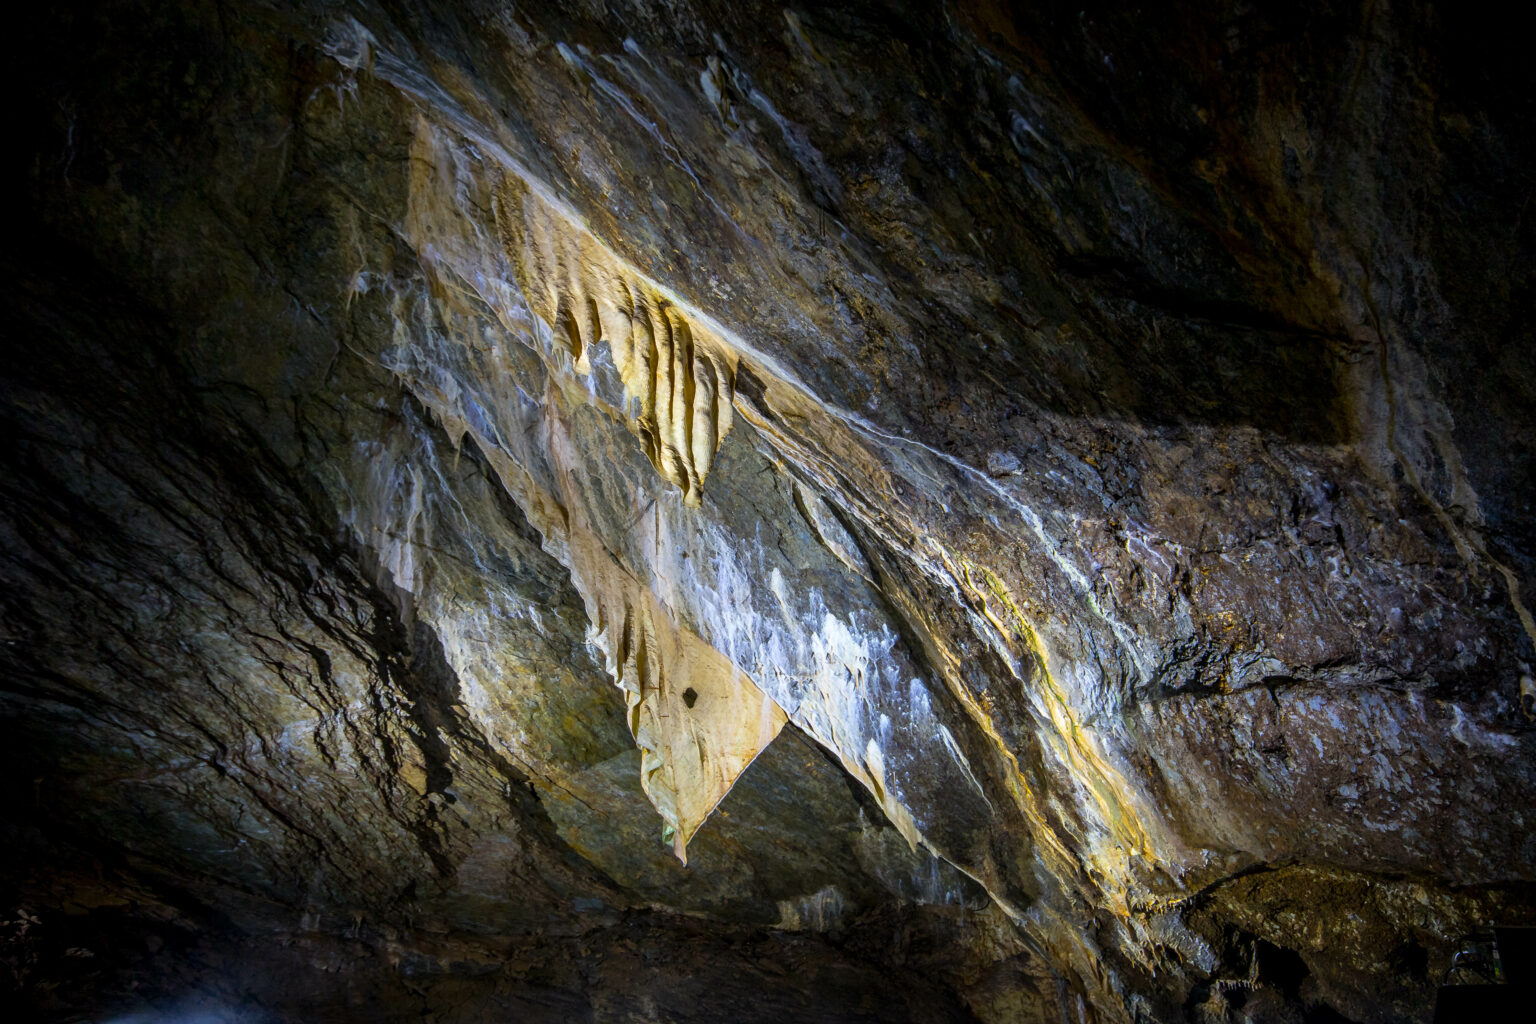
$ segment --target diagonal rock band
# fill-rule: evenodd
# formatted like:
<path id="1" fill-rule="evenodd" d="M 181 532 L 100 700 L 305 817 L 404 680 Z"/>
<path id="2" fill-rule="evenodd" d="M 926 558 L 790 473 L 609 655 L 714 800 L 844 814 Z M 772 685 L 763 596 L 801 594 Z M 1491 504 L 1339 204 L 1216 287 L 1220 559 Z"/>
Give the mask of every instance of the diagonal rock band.
<path id="1" fill-rule="evenodd" d="M 18 225 L 0 246 L 0 418 L 1 981 L 22 1019 L 781 1021 L 1431 1021 L 1524 999 L 1518 969 L 1536 913 L 1536 651 L 1528 606 L 1536 539 L 1531 95 L 1521 48 L 1476 12 L 1429 4 L 1125 5 L 867 0 L 797 7 L 701 2 L 164 3 L 45 4 L 17 16 Z"/>

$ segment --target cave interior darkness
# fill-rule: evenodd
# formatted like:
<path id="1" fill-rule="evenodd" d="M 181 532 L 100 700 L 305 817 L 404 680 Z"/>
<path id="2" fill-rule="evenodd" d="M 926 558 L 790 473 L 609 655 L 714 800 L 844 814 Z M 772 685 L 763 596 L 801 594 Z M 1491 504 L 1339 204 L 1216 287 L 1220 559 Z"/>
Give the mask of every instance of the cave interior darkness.
<path id="1" fill-rule="evenodd" d="M 1536 876 L 1536 82 L 1523 36 L 1484 5 L 1413 0 L 1079 0 L 856 0 L 796 6 L 737 0 L 72 0 L 13 11 L 12 221 L 0 252 L 0 1016 L 47 1022 L 971 1022 L 1374 1024 L 1496 1018 L 1488 1006 L 1529 1005 Z"/>

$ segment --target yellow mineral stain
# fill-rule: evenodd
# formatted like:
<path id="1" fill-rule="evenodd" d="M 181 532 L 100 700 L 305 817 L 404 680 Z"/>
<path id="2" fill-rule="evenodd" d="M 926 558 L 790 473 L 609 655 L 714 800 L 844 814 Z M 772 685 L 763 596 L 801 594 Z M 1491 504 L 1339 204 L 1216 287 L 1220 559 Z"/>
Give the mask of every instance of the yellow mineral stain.
<path id="1" fill-rule="evenodd" d="M 677 857 L 686 860 L 686 843 L 787 720 L 783 710 L 721 652 L 676 620 L 648 583 L 619 561 L 586 507 L 586 493 L 578 482 L 584 461 L 567 425 L 575 405 L 585 402 L 628 421 L 657 472 L 682 490 L 684 504 L 697 506 L 715 454 L 730 425 L 735 356 L 715 334 L 545 201 L 496 168 L 468 164 L 448 133 L 422 118 L 413 141 L 405 232 L 429 273 L 433 300 L 455 344 L 471 348 L 494 371 L 495 347 L 455 325 L 473 323 L 488 307 L 509 331 L 527 330 L 515 319 L 520 297 L 551 327 L 553 347 L 569 355 L 569 367 L 550 366 L 552 382 L 541 401 L 540 448 L 555 470 L 553 483 L 536 479 L 498 440 L 474 429 L 451 385 L 431 375 L 413 375 L 406 383 L 455 437 L 472 436 L 509 494 L 541 535 L 544 548 L 566 565 L 586 608 L 594 640 L 605 653 L 609 673 L 624 694 L 628 724 L 642 755 L 642 787 L 661 816 Z M 591 373 L 594 348 L 606 340 L 625 388 L 627 410 L 614 409 L 568 378 Z M 515 286 L 499 273 L 498 249 L 520 278 Z M 498 221 L 488 235 L 474 211 L 494 209 Z M 401 307 L 396 323 L 412 323 L 412 311 Z"/>
<path id="2" fill-rule="evenodd" d="M 615 558 L 589 521 L 574 488 L 559 499 L 543 493 L 518 463 L 482 439 L 481 446 L 504 485 L 522 502 L 532 524 L 547 535 L 558 529 L 561 543 L 546 548 L 560 553 L 584 602 L 595 642 L 605 653 L 608 671 L 625 696 L 628 726 L 642 754 L 641 785 L 666 824 L 676 855 L 686 863 L 686 845 L 757 755 L 776 737 L 788 719 L 780 707 L 728 658 L 693 631 L 678 624 L 653 590 Z M 559 463 L 569 439 L 555 432 L 550 453 Z M 560 519 L 541 519 L 539 510 L 564 508 Z"/>
<path id="3" fill-rule="evenodd" d="M 552 347 L 569 357 L 569 371 L 588 376 L 597 346 L 605 342 L 624 388 L 625 409 L 604 411 L 624 418 L 657 473 L 682 491 L 684 505 L 697 506 L 719 447 L 739 412 L 787 459 L 829 493 L 862 494 L 874 527 L 900 525 L 879 507 L 901 505 L 900 480 L 857 431 L 759 353 L 743 350 L 720 328 L 618 256 L 584 226 L 513 172 L 478 167 L 472 206 L 495 211 L 494 243 L 514 271 L 520 296 L 549 327 Z M 557 467 L 557 494 L 540 485 L 491 438 L 478 437 L 458 410 L 457 396 L 435 391 L 432 381 L 410 382 L 456 435 L 472 434 L 553 555 L 569 567 L 613 677 L 625 693 L 629 726 L 642 752 L 642 784 L 665 821 L 678 854 L 743 771 L 782 728 L 787 716 L 750 678 L 703 638 L 678 624 L 651 586 L 619 562 L 587 515 L 582 490 L 570 481 L 582 459 L 562 426 L 570 403 L 602 404 L 587 391 L 560 383 L 546 397 L 545 453 Z M 998 575 L 965 561 L 956 573 L 999 635 L 1026 649 L 1039 670 L 1027 681 L 1051 728 L 1041 733 L 1112 837 L 1106 845 L 1146 852 L 1150 846 L 1123 779 L 1100 755 L 1050 672 L 1048 653 Z M 464 176 L 442 131 L 422 121 L 413 148 L 407 232 L 418 251 L 435 250 L 459 275 L 434 273 L 434 300 L 450 309 L 489 305 L 514 329 L 484 283 L 467 284 L 466 276 L 495 277 L 483 260 L 489 240 L 465 211 Z M 1007 787 L 1048 863 L 1070 875 L 1074 859 L 984 704 L 963 683 L 955 652 L 944 650 L 941 672 L 968 716 L 1003 758 Z M 886 786 L 884 756 L 876 745 L 859 751 L 846 737 L 816 736 L 875 797 L 912 846 L 923 841 L 915 822 Z M 737 393 L 737 377 L 747 364 L 763 390 L 751 399 Z M 929 544 L 930 553 L 947 564 L 944 549 Z"/>
<path id="4" fill-rule="evenodd" d="M 1008 587 L 991 569 L 963 560 L 959 567 L 900 512 L 899 466 L 869 447 L 848 416 L 825 406 L 789 373 L 616 255 L 524 172 L 465 155 L 444 130 L 422 121 L 412 148 L 411 194 L 405 232 L 433 278 L 433 300 L 451 311 L 492 309 L 511 333 L 527 330 L 509 314 L 525 301 L 550 328 L 550 339 L 577 375 L 591 374 L 596 346 L 606 340 L 626 394 L 623 416 L 658 474 L 681 490 L 684 503 L 695 506 L 735 410 L 766 436 L 782 456 L 826 492 L 860 497 L 862 518 L 874 529 L 906 533 L 968 591 L 1005 644 L 1028 654 L 1039 671 L 1020 673 L 1050 727 L 1040 732 L 1108 833 L 1089 842 L 1088 864 L 1080 863 L 1055 829 L 1044 793 L 1036 792 L 983 702 L 964 685 L 957 650 L 941 649 L 936 666 L 969 717 L 1006 763 L 1005 782 L 1048 868 L 1060 879 L 1087 877 L 1109 892 L 1116 914 L 1127 914 L 1128 851 L 1149 855 L 1151 844 L 1129 787 L 1101 754 L 1051 672 L 1048 651 Z M 562 382 L 545 398 L 545 443 L 557 480 L 546 489 L 491 437 L 479 436 L 452 395 L 430 380 L 413 378 L 408 383 L 456 436 L 472 435 L 551 553 L 568 566 L 613 677 L 625 694 L 629 725 L 642 752 L 642 783 L 669 828 L 680 858 L 689 839 L 751 761 L 784 726 L 785 713 L 723 654 L 677 622 L 647 583 L 621 564 L 590 522 L 580 488 L 569 482 L 578 460 L 562 424 L 570 403 L 597 399 Z M 817 736 L 876 797 L 910 844 L 922 840 L 912 816 L 886 788 L 884 755 L 873 743 L 858 751 L 844 737 Z M 1102 970 L 1097 953 L 1072 921 L 1060 920 L 1030 930 L 1080 944 L 1057 952 L 1086 979 Z M 515 288 L 500 280 L 486 253 L 505 256 L 518 280 Z M 984 866 L 974 875 L 1018 923 L 1024 915 L 997 895 Z M 737 393 L 738 379 L 747 368 L 763 387 L 750 399 Z M 486 210 L 494 211 L 493 239 L 483 231 Z"/>
<path id="5" fill-rule="evenodd" d="M 588 233 L 576 229 L 566 216 L 524 185 L 519 177 L 504 175 L 495 192 L 495 213 L 501 244 L 534 311 L 553 328 L 554 342 L 567 350 L 578 373 L 590 373 L 590 350 L 599 340 L 606 341 L 625 390 L 631 426 L 641 440 L 648 458 L 659 474 L 682 490 L 686 504 L 697 507 L 717 450 L 730 429 L 737 358 L 733 348 Z"/>
<path id="6" fill-rule="evenodd" d="M 979 603 L 987 620 L 1004 636 L 1022 643 L 1038 668 L 1029 690 L 1052 728 L 1039 734 L 1052 743 L 1057 759 L 1067 767 L 1099 822 L 1108 832 L 1108 843 L 1100 842 L 1096 859 L 1106 861 L 1100 874 L 1104 880 L 1121 876 L 1126 851 L 1149 857 L 1154 853 L 1148 830 L 1137 811 L 1133 791 L 1121 774 L 1104 759 L 1050 670 L 1050 654 L 1004 582 L 990 568 L 966 560 L 961 565 L 965 585 Z M 1130 912 L 1123 899 L 1116 899 L 1114 909 L 1123 916 Z"/>

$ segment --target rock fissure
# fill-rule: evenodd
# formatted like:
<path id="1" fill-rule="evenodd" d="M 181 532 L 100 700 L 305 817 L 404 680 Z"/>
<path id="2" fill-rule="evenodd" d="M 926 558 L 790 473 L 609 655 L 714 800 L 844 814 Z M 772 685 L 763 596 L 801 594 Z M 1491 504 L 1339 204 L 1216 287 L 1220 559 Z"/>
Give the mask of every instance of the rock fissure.
<path id="1" fill-rule="evenodd" d="M 1521 54 L 1472 11 L 1422 4 L 1171 5 L 1155 18 L 1130 6 L 859 0 L 793 11 L 752 3 L 262 3 L 109 2 L 24 11 L 17 57 L 22 226 L 0 248 L 0 426 L 0 827 L 0 972 L 24 1017 L 274 1019 L 771 1020 L 1428 1021 L 1438 981 L 1475 925 L 1536 922 L 1531 581 L 1531 254 L 1523 168 L 1536 162 Z"/>

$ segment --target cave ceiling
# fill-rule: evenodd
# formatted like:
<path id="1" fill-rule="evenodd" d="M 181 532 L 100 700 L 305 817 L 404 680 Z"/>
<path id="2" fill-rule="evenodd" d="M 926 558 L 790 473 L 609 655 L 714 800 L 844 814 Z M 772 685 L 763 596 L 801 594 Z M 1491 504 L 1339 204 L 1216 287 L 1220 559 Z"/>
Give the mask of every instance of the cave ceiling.
<path id="1" fill-rule="evenodd" d="M 0 248 L 0 683 L 2 984 L 35 1020 L 844 1021 L 1424 1021 L 1461 938 L 1486 922 L 1536 924 L 1536 344 L 1536 91 L 1514 34 L 1471 9 L 1415 3 L 846 2 L 799 7 L 707 0 L 126 2 L 37 5 L 16 15 L 13 225 Z"/>

